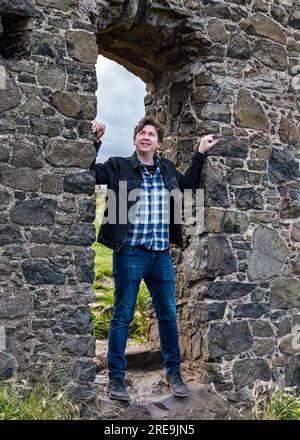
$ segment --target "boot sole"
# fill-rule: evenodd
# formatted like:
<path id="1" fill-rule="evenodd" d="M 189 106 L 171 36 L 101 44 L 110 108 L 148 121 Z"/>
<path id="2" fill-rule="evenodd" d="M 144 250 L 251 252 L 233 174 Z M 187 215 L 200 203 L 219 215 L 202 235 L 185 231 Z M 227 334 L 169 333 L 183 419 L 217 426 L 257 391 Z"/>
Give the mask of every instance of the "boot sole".
<path id="1" fill-rule="evenodd" d="M 111 400 L 116 400 L 129 402 L 130 401 L 130 397 L 128 396 L 129 397 L 124 397 L 118 396 L 111 394 L 108 390 L 108 395 Z"/>
<path id="2" fill-rule="evenodd" d="M 166 378 L 164 377 L 163 379 L 166 385 L 168 385 L 170 389 L 172 394 L 177 397 L 186 397 L 191 393 L 189 392 L 188 392 L 184 394 L 180 394 L 175 392 L 172 388 L 170 384 Z"/>

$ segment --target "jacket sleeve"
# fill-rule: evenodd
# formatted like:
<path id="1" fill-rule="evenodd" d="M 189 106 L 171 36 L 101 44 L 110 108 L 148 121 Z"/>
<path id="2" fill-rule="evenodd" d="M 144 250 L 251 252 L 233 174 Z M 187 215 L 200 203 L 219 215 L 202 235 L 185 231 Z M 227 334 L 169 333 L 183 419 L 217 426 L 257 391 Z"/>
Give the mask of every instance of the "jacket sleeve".
<path id="1" fill-rule="evenodd" d="M 96 156 L 89 169 L 95 172 L 96 182 L 96 184 L 108 184 L 109 180 L 108 162 L 107 160 L 104 164 L 96 163 L 96 158 L 102 142 L 101 140 L 94 142 L 94 146 L 96 150 Z"/>
<path id="2" fill-rule="evenodd" d="M 200 178 L 203 165 L 207 156 L 207 153 L 201 153 L 197 151 L 192 154 L 192 162 L 185 172 L 186 173 L 181 173 L 176 169 L 176 175 L 179 185 L 181 192 L 185 189 L 195 189 L 198 183 Z"/>

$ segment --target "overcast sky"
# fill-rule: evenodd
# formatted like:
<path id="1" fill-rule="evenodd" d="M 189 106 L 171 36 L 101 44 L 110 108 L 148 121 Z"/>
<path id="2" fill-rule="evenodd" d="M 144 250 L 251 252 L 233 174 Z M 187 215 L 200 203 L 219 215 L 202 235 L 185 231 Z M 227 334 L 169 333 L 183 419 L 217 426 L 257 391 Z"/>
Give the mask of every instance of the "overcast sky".
<path id="1" fill-rule="evenodd" d="M 132 74 L 120 65 L 99 55 L 96 66 L 98 85 L 98 89 L 96 93 L 98 102 L 97 119 L 106 125 L 106 131 L 102 139 L 102 144 L 97 158 L 97 162 L 103 162 L 112 156 L 130 156 L 134 150 L 133 141 L 133 131 L 138 120 L 144 116 L 144 98 L 146 94 L 145 83 L 139 78 Z"/>

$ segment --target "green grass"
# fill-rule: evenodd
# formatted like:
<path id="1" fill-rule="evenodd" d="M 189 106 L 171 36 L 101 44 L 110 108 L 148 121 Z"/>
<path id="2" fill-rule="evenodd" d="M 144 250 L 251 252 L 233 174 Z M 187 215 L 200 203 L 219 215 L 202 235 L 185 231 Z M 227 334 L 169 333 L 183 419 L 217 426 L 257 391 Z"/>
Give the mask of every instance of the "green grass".
<path id="1" fill-rule="evenodd" d="M 93 319 L 94 335 L 97 339 L 104 339 L 108 338 L 110 319 L 111 319 L 114 302 L 114 285 L 112 273 L 112 265 L 113 251 L 99 243 L 94 242 L 92 247 L 95 251 L 95 276 L 93 286 L 94 291 L 96 294 L 96 298 L 97 307 L 90 306 Z M 138 342 L 144 342 L 148 341 L 149 329 L 149 320 L 147 314 L 147 303 L 150 297 L 149 293 L 143 281 L 140 288 L 137 300 L 136 308 L 133 321 L 130 327 L 129 337 L 133 338 Z M 104 196 L 102 195 L 96 199 L 96 217 L 94 223 L 97 235 L 99 230 L 104 204 Z"/>
<path id="2" fill-rule="evenodd" d="M 264 393 L 256 393 L 255 402 L 252 411 L 253 419 L 260 420 L 300 420 L 300 388 L 296 391 L 292 389 L 281 389 L 274 391 L 268 391 Z"/>
<path id="3" fill-rule="evenodd" d="M 80 407 L 72 401 L 69 391 L 69 386 L 50 382 L 52 381 L 46 375 L 42 375 L 38 382 L 32 383 L 28 380 L 23 380 L 15 378 L 4 381 L 0 381 L 0 420 L 68 420 L 80 418 Z"/>

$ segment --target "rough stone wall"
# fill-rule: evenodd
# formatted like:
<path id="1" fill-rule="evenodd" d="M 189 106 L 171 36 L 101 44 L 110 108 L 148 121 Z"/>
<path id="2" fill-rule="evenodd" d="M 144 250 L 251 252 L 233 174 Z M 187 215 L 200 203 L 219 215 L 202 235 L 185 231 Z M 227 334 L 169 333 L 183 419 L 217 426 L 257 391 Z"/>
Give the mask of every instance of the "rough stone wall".
<path id="1" fill-rule="evenodd" d="M 299 149 L 300 145 L 296 76 L 300 69 L 300 4 L 292 1 L 170 1 L 129 1 L 109 2 L 106 9 L 103 1 L 99 15 L 99 46 L 102 53 L 124 65 L 147 82 L 146 111 L 155 114 L 165 128 L 164 154 L 176 164 L 180 170 L 184 170 L 202 134 L 219 133 L 222 139 L 209 155 L 202 180 L 205 196 L 204 232 L 197 236 L 186 236 L 184 253 L 174 248 L 173 256 L 177 271 L 177 302 L 182 356 L 202 372 L 204 381 L 213 382 L 217 390 L 233 401 L 246 401 L 251 398 L 254 384 L 288 386 L 299 385 L 299 331 L 300 315 L 299 217 L 300 213 Z M 152 341 L 158 342 L 157 327 L 153 320 L 151 330 Z"/>
<path id="2" fill-rule="evenodd" d="M 90 197 L 94 191 L 94 178 L 89 169 L 95 153 L 90 133 L 90 120 L 96 116 L 96 83 L 95 66 L 97 58 L 96 30 L 85 13 L 81 12 L 77 0 L 57 1 L 37 0 L 33 2 L 0 0 L 0 12 L 2 19 L 0 61 L 1 65 L 0 110 L 0 317 L 1 332 L 0 378 L 9 378 L 16 370 L 29 372 L 32 365 L 45 366 L 51 358 L 80 381 L 94 381 L 95 366 L 92 360 L 95 350 L 91 319 L 87 304 L 95 298 L 92 289 L 94 252 L 90 247 L 95 237 L 93 222 L 95 215 L 95 200 Z"/>
<path id="3" fill-rule="evenodd" d="M 182 355 L 203 372 L 203 380 L 211 383 L 230 400 L 248 401 L 255 381 L 267 385 L 300 385 L 299 344 L 295 343 L 295 329 L 300 323 L 300 269 L 299 248 L 300 210 L 299 151 L 300 141 L 296 83 L 297 67 L 300 63 L 300 11 L 298 1 L 276 1 L 236 0 L 231 2 L 184 0 L 54 0 L 16 1 L 18 19 L 13 26 L 4 5 L 10 2 L 0 1 L 3 31 L 0 45 L 7 76 L 7 88 L 0 91 L 1 181 L 0 251 L 1 317 L 7 336 L 6 350 L 0 352 L 0 375 L 5 378 L 15 369 L 47 358 L 53 347 L 63 346 L 67 362 L 76 374 L 82 372 L 85 379 L 93 380 L 94 368 L 91 361 L 94 351 L 90 318 L 86 304 L 91 300 L 92 264 L 93 254 L 89 247 L 94 238 L 93 226 L 94 202 L 87 196 L 93 193 L 93 180 L 87 170 L 94 154 L 87 122 L 95 115 L 95 64 L 97 52 L 95 35 L 100 53 L 120 63 L 147 82 L 146 112 L 156 115 L 165 128 L 164 154 L 173 160 L 181 171 L 185 168 L 201 135 L 211 132 L 221 134 L 221 142 L 212 151 L 205 166 L 202 184 L 205 190 L 205 230 L 198 236 L 185 236 L 185 251 L 172 250 L 177 272 L 177 299 Z M 157 332 L 154 324 L 151 329 L 152 340 L 157 342 Z M 7 54 L 3 48 L 11 47 Z"/>

